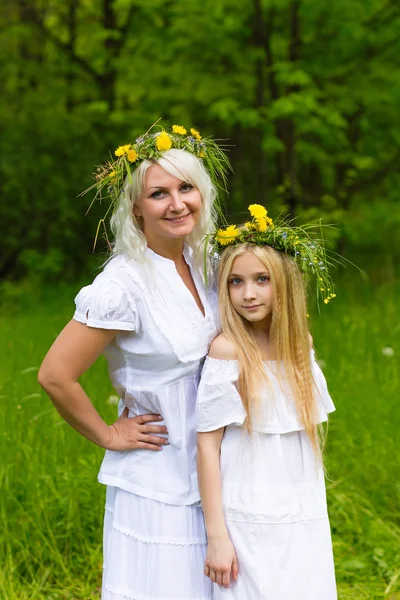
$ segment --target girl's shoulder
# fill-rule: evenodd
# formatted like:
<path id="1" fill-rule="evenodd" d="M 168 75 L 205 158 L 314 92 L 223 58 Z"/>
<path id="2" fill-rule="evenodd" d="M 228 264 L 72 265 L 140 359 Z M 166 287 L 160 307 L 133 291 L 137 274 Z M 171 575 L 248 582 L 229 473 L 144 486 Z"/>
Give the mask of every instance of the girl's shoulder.
<path id="1" fill-rule="evenodd" d="M 231 340 L 230 340 L 222 333 L 215 338 L 211 345 L 209 352 L 209 357 L 216 360 L 229 361 L 233 361 L 237 360 L 237 352 L 235 346 Z"/>

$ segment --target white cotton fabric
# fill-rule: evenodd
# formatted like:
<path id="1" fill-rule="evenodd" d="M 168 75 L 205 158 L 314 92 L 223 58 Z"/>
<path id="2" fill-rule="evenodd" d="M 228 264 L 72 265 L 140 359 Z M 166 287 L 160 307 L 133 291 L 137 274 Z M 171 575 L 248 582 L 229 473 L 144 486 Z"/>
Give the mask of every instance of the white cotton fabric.
<path id="1" fill-rule="evenodd" d="M 170 445 L 157 452 L 138 450 L 127 452 L 107 451 L 98 478 L 101 483 L 123 489 L 147 498 L 170 504 L 188 505 L 199 501 L 196 465 L 196 397 L 200 370 L 211 342 L 217 334 L 217 296 L 214 288 L 205 289 L 201 274 L 192 268 L 192 254 L 189 247 L 184 248 L 184 257 L 189 266 L 205 312 L 204 317 L 193 297 L 176 270 L 174 262 L 146 249 L 152 266 L 140 265 L 123 254 L 114 257 L 92 284 L 82 289 L 77 296 L 74 319 L 91 327 L 118 330 L 117 336 L 104 351 L 108 364 L 111 381 L 120 398 L 119 414 L 127 405 L 130 417 L 147 413 L 159 413 L 164 419 L 159 424 L 167 426 Z"/>
<path id="2" fill-rule="evenodd" d="M 74 319 L 91 327 L 116 330 L 116 336 L 104 351 L 112 383 L 120 397 L 119 414 L 127 405 L 130 417 L 146 413 L 158 413 L 164 418 L 156 424 L 167 425 L 169 445 L 159 451 L 139 450 L 123 452 L 107 451 L 98 476 L 100 482 L 107 485 L 107 502 L 104 526 L 104 562 L 102 600 L 212 600 L 211 582 L 204 575 L 206 540 L 202 512 L 200 508 L 196 466 L 196 398 L 200 372 L 210 344 L 218 332 L 216 291 L 209 287 L 206 291 L 201 274 L 193 268 L 191 250 L 185 246 L 184 254 L 205 311 L 204 316 L 175 268 L 174 262 L 147 250 L 150 265 L 140 265 L 126 256 L 120 255 L 113 258 L 92 284 L 82 289 L 76 298 L 76 310 Z"/>
<path id="3" fill-rule="evenodd" d="M 102 594 L 102 600 L 212 600 L 212 584 L 204 574 L 204 564 L 207 544 L 202 511 L 199 505 L 176 506 L 144 498 L 117 488 L 108 487 L 106 505 L 104 533 L 104 564 Z"/>
<path id="4" fill-rule="evenodd" d="M 323 467 L 313 453 L 310 441 L 297 414 L 293 398 L 287 382 L 279 382 L 276 362 L 270 361 L 265 363 L 270 384 L 264 388 L 257 412 L 253 416 L 253 430 L 250 435 L 244 427 L 245 413 L 237 389 L 238 361 L 224 361 L 208 358 L 203 369 L 198 395 L 198 431 L 205 432 L 225 427 L 220 456 L 223 506 L 228 529 L 238 556 L 239 566 L 238 582 L 225 589 L 215 585 L 214 598 L 228 600 L 331 600 L 337 599 L 330 531 L 327 509 Z M 325 379 L 312 351 L 312 368 L 317 391 L 318 413 L 316 424 L 326 421 L 335 408 L 328 392 Z"/>

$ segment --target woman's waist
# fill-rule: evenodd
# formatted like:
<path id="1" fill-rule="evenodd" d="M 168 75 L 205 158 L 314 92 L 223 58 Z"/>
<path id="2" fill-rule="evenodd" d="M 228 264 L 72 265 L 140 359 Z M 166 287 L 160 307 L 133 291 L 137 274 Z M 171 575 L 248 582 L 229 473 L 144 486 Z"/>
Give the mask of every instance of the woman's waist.
<path id="1" fill-rule="evenodd" d="M 196 465 L 196 445 L 192 444 L 183 450 L 172 443 L 158 451 L 142 450 L 133 450 L 125 452 L 106 451 L 99 473 L 99 480 L 109 485 L 114 485 L 143 496 L 163 500 L 161 496 L 180 498 L 191 498 L 198 495 L 198 487 Z"/>

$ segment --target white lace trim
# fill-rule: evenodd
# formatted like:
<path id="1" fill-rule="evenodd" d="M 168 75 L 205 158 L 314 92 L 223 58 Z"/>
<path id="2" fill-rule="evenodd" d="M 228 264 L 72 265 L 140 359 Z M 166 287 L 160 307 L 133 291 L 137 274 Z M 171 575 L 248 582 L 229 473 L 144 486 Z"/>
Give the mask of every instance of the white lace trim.
<path id="1" fill-rule="evenodd" d="M 108 593 L 132 600 L 171 600 L 170 597 L 166 598 L 167 597 L 153 596 L 147 596 L 140 594 L 134 593 L 129 590 L 120 587 L 116 588 L 106 585 L 105 589 Z M 212 596 L 192 598 L 192 600 L 212 600 Z"/>
<path id="2" fill-rule="evenodd" d="M 200 546 L 205 546 L 207 542 L 206 538 L 188 538 L 184 539 L 180 538 L 163 538 L 150 536 L 146 536 L 138 534 L 131 529 L 123 526 L 117 523 L 113 523 L 112 528 L 116 531 L 120 533 L 136 540 L 143 543 L 170 545 L 187 546 L 193 545 Z"/>

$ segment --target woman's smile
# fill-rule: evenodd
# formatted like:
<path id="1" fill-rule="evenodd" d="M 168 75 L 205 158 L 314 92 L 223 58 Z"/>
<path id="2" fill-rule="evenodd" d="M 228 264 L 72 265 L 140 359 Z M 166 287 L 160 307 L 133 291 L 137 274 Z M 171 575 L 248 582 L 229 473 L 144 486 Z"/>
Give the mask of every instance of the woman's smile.
<path id="1" fill-rule="evenodd" d="M 191 214 L 191 212 L 189 212 L 186 214 L 178 217 L 166 218 L 165 216 L 164 220 L 166 220 L 171 223 L 176 223 L 178 224 L 186 222 L 186 221 Z"/>

